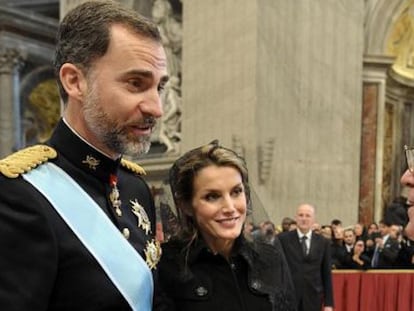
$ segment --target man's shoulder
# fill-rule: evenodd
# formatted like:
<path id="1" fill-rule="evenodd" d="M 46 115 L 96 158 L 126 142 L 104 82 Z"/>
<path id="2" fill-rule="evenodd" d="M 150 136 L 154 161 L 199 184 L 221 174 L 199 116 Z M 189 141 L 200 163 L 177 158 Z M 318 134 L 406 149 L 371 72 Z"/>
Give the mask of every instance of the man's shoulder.
<path id="1" fill-rule="evenodd" d="M 297 234 L 296 230 L 292 231 L 288 231 L 280 233 L 277 236 L 277 238 L 284 249 L 288 248 L 291 243 L 297 238 Z"/>
<path id="2" fill-rule="evenodd" d="M 35 145 L 20 150 L 10 155 L 5 158 L 0 160 L 0 174 L 8 178 L 16 178 L 28 172 L 42 164 L 48 162 L 48 161 L 57 157 L 57 153 L 56 150 L 49 146 L 45 145 Z"/>
<path id="3" fill-rule="evenodd" d="M 145 170 L 139 165 L 131 160 L 123 159 L 121 161 L 121 166 L 126 170 L 131 173 L 133 173 L 141 176 L 146 174 Z"/>
<path id="4" fill-rule="evenodd" d="M 280 241 L 281 240 L 285 240 L 290 239 L 296 236 L 297 234 L 296 230 L 291 230 L 293 231 L 288 231 L 282 232 L 277 235 Z"/>

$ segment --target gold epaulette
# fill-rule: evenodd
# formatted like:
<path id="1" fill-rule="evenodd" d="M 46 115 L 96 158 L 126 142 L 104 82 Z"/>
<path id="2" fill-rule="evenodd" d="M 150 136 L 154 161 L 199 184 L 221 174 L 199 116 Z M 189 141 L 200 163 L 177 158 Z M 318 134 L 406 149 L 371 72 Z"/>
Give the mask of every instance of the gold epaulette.
<path id="1" fill-rule="evenodd" d="M 121 165 L 131 171 L 137 174 L 142 175 L 146 175 L 146 173 L 144 169 L 142 167 L 135 163 L 131 161 L 124 159 L 121 160 Z"/>
<path id="2" fill-rule="evenodd" d="M 39 165 L 46 162 L 51 159 L 56 158 L 57 152 L 52 148 L 46 145 L 36 145 L 18 151 L 8 156 L 0 161 L 0 173 L 4 175 L 9 178 L 17 178 L 20 174 L 24 174 Z"/>

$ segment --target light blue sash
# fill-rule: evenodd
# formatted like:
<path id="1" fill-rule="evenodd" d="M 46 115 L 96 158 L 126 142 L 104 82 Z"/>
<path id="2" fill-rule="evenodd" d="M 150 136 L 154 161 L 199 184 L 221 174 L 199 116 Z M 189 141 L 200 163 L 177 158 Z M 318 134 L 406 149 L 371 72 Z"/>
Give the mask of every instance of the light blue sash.
<path id="1" fill-rule="evenodd" d="M 46 163 L 23 175 L 23 178 L 29 182 L 41 192 L 54 207 L 67 224 L 95 258 L 130 305 L 134 311 L 148 311 L 152 310 L 153 281 L 152 274 L 143 259 L 124 237 L 95 202 L 74 180 L 61 169 L 52 163 Z"/>

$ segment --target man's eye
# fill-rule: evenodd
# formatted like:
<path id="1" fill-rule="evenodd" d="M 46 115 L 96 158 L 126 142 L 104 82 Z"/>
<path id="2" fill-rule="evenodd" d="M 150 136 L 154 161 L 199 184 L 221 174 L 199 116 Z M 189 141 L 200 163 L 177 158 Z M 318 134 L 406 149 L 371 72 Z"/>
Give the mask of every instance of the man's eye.
<path id="1" fill-rule="evenodd" d="M 160 84 L 158 87 L 158 92 L 161 93 L 165 90 L 165 84 Z"/>
<path id="2" fill-rule="evenodd" d="M 142 85 L 141 81 L 136 79 L 133 79 L 128 81 L 129 85 L 133 86 L 135 88 L 140 88 Z"/>

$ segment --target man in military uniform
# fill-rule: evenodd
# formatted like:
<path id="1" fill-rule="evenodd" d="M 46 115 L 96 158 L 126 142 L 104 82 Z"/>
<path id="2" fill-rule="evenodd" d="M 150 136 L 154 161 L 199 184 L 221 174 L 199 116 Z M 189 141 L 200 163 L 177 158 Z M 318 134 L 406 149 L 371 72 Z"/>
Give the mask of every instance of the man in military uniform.
<path id="1" fill-rule="evenodd" d="M 163 115 L 160 94 L 167 80 L 166 57 L 157 28 L 153 23 L 113 2 L 86 2 L 72 10 L 62 21 L 58 31 L 55 66 L 59 88 L 64 105 L 63 115 L 48 144 L 33 146 L 19 151 L 0 161 L 0 309 L 9 311 L 37 310 L 89 310 L 151 310 L 153 290 L 153 274 L 160 256 L 159 245 L 155 240 L 155 214 L 153 201 L 149 188 L 142 178 L 143 168 L 122 158 L 126 154 L 138 155 L 149 151 L 150 135 L 157 119 Z"/>

